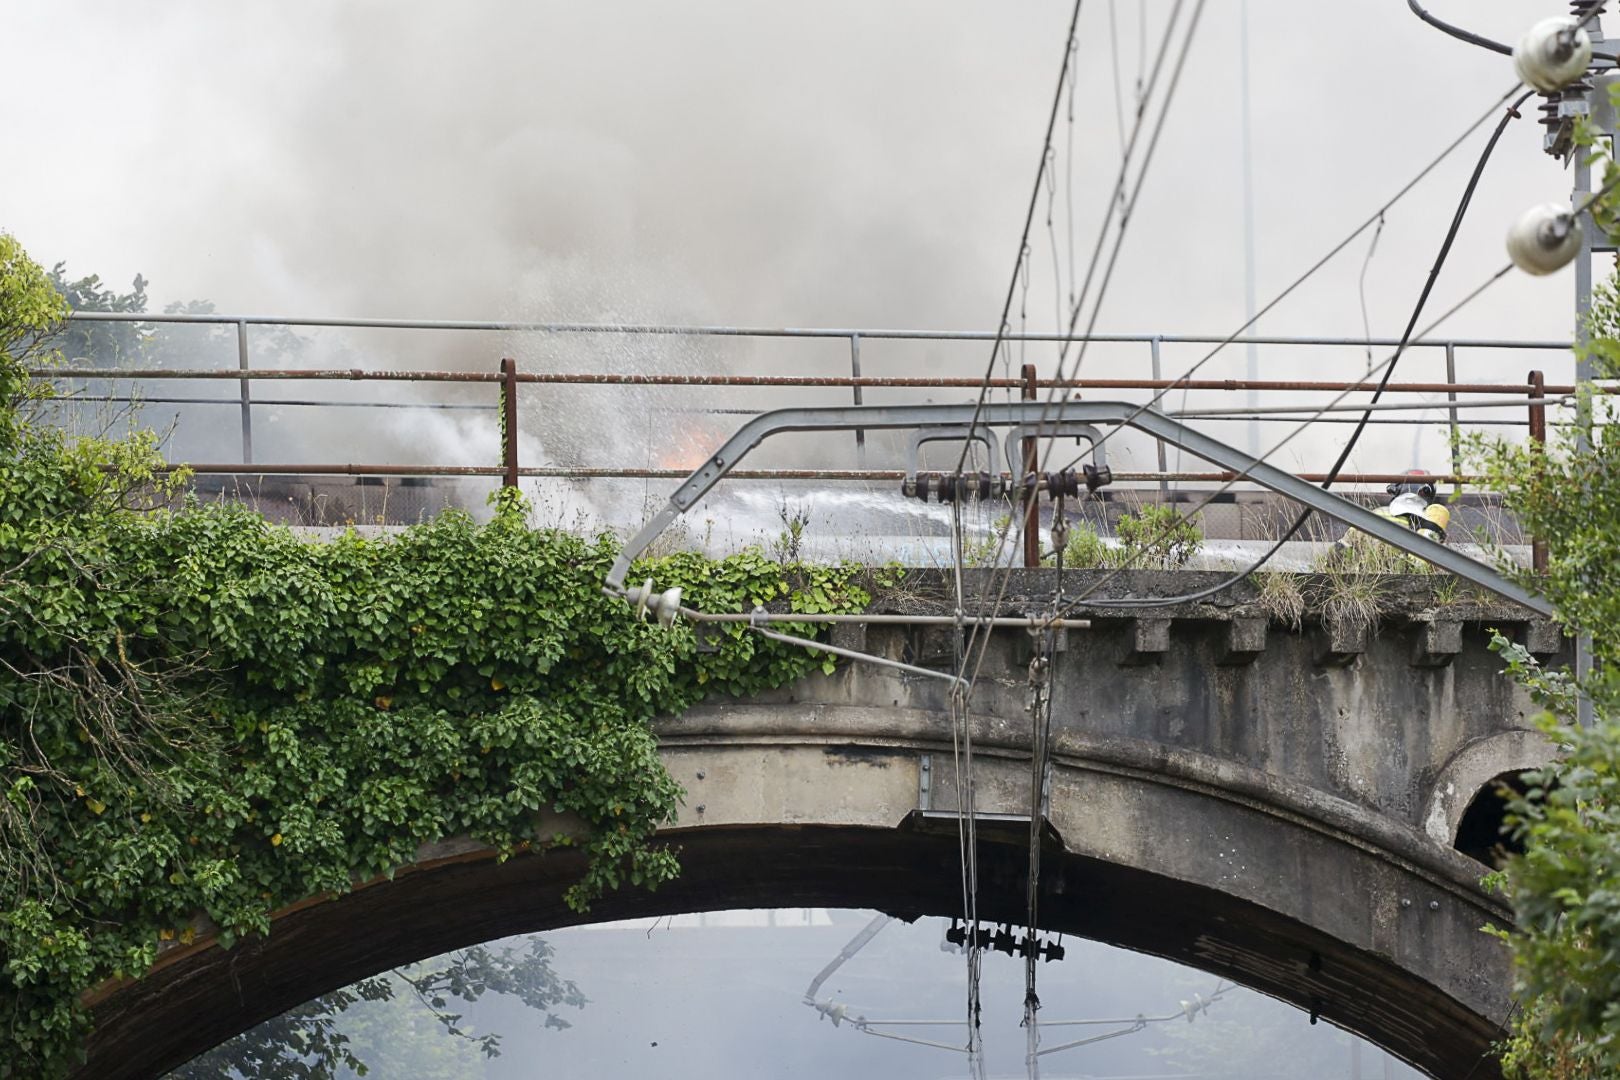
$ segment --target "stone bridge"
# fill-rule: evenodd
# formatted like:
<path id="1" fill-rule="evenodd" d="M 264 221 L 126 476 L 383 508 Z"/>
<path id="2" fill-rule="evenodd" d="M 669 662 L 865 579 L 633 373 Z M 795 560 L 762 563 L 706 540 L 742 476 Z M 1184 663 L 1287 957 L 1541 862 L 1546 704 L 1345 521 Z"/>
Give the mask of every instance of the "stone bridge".
<path id="1" fill-rule="evenodd" d="M 1509 915 L 1478 883 L 1501 816 L 1492 781 L 1548 760 L 1551 751 L 1527 723 L 1534 710 L 1485 647 L 1494 626 L 1546 658 L 1563 651 L 1556 629 L 1506 605 L 1424 576 L 1388 581 L 1375 625 L 1325 614 L 1345 608 L 1326 581 L 1306 585 L 1317 606 L 1295 627 L 1248 582 L 1211 602 L 1146 610 L 1095 608 L 1091 628 L 1066 631 L 1053 676 L 1053 774 L 1048 798 L 1040 907 L 1043 926 L 1191 964 L 1275 996 L 1361 1035 L 1438 1078 L 1499 1076 L 1487 1052 L 1511 1006 L 1507 951 L 1480 929 Z M 666 762 L 688 797 L 667 838 L 682 851 L 683 875 L 655 893 L 626 890 L 598 902 L 591 920 L 735 907 L 796 906 L 876 907 L 904 917 L 961 914 L 956 760 L 944 682 L 871 665 L 847 665 L 756 700 L 716 700 L 658 724 Z M 206 939 L 165 952 L 150 975 L 95 1002 L 96 1029 L 83 1077 L 147 1077 L 305 999 L 388 967 L 494 937 L 581 922 L 560 898 L 580 866 L 568 851 L 497 860 L 470 842 L 452 842 L 423 853 L 417 864 L 336 900 L 307 903 L 281 913 L 269 938 L 222 950 Z M 972 699 L 981 919 L 1018 922 L 1023 918 L 1030 790 L 1030 733 L 1025 703 L 1029 634 L 996 630 Z M 842 643 L 923 666 L 950 667 L 955 627 L 840 626 Z M 1182 595 L 1218 578 L 1215 574 L 1123 574 L 1112 595 Z M 949 611 L 941 580 L 913 580 L 905 596 L 887 596 L 877 609 L 906 613 Z M 1052 570 L 1014 573 L 1006 610 L 1029 611 L 1051 594 Z M 1089 577 L 1071 571 L 1064 582 L 1072 595 Z"/>

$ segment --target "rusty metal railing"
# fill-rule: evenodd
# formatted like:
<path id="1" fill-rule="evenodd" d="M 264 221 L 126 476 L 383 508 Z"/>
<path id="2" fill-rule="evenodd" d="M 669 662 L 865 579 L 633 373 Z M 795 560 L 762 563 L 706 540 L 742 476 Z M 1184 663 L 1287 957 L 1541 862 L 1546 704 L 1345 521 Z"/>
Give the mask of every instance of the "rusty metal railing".
<path id="1" fill-rule="evenodd" d="M 685 475 L 680 470 L 636 467 L 524 466 L 519 459 L 517 404 L 523 385 L 636 386 L 848 389 L 857 405 L 866 389 L 978 389 L 980 378 L 865 375 L 861 367 L 862 340 L 989 342 L 998 336 L 991 332 L 832 328 L 793 328 L 423 320 L 292 318 L 215 314 L 187 315 L 75 312 L 74 323 L 200 324 L 235 328 L 236 366 L 198 369 L 100 367 L 77 364 L 31 372 L 40 379 L 147 382 L 205 380 L 239 383 L 239 397 L 199 398 L 84 395 L 88 401 L 147 401 L 189 405 L 232 405 L 240 408 L 242 462 L 196 462 L 188 467 L 200 474 L 492 477 L 512 487 L 525 477 L 664 479 Z M 520 371 L 515 360 L 503 359 L 496 371 L 341 368 L 259 368 L 252 365 L 249 328 L 258 326 L 431 331 L 486 331 L 559 335 L 654 335 L 688 337 L 842 340 L 849 346 L 851 375 L 784 375 Z M 502 433 L 499 466 L 402 464 L 255 462 L 252 443 L 253 406 L 489 409 L 488 405 L 463 402 L 337 401 L 312 398 L 253 400 L 251 383 L 287 381 L 494 385 L 500 391 L 496 407 Z M 1017 390 L 1026 399 L 1043 392 L 1164 391 L 1344 392 L 1376 389 L 1372 382 L 1286 379 L 1166 379 L 1161 371 L 1164 344 L 1217 345 L 1228 340 L 1210 335 L 1092 335 L 1091 342 L 1148 347 L 1151 375 L 1145 378 L 1039 378 L 1029 366 L 1017 377 L 991 378 L 991 388 Z M 1435 480 L 1462 485 L 1477 479 L 1463 474 L 1458 454 L 1459 408 L 1477 394 L 1524 396 L 1527 419 L 1479 421 L 1528 427 L 1531 439 L 1546 439 L 1546 398 L 1574 393 L 1573 385 L 1548 385 L 1538 370 L 1527 383 L 1461 382 L 1455 376 L 1459 348 L 1568 352 L 1569 342 L 1490 339 L 1450 339 L 1410 343 L 1409 350 L 1443 349 L 1447 380 L 1391 382 L 1386 394 L 1443 394 L 1452 438 L 1452 472 Z M 744 479 L 854 481 L 899 479 L 898 469 L 755 469 L 733 474 Z M 1231 342 L 1306 348 L 1398 345 L 1392 339 L 1254 336 Z M 1158 481 L 1229 481 L 1227 472 L 1168 470 L 1160 442 L 1157 471 L 1115 472 L 1118 480 Z M 1402 477 L 1398 473 L 1340 474 L 1343 483 L 1388 483 Z M 1054 343 L 1082 339 L 1039 333 L 1001 336 L 1005 341 Z M 1237 415 L 1207 417 L 1213 420 L 1243 419 Z M 1377 422 L 1422 423 L 1378 417 Z"/>

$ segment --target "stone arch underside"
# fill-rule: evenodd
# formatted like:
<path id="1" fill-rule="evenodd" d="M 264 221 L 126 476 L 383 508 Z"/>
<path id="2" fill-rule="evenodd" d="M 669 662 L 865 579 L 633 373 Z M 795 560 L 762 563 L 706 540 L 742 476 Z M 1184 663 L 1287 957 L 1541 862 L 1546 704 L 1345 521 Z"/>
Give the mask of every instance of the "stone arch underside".
<path id="1" fill-rule="evenodd" d="M 603 898 L 582 918 L 561 901 L 582 865 L 571 850 L 515 857 L 503 863 L 469 844 L 445 846 L 411 868 L 334 900 L 301 905 L 277 916 L 271 936 L 223 950 L 206 941 L 166 953 L 148 976 L 105 995 L 95 1007 L 96 1027 L 81 1076 L 109 1080 L 157 1075 L 250 1026 L 326 991 L 387 968 L 492 938 L 598 920 L 739 907 L 810 906 L 875 907 L 903 917 L 960 914 L 961 881 L 955 820 L 956 773 L 945 718 L 920 711 L 777 705 L 704 708 L 660 725 L 666 763 L 689 792 L 680 819 L 664 835 L 681 849 L 683 874 L 654 893 L 626 890 Z M 1358 805 L 1220 760 L 1125 740 L 1092 741 L 1067 732 L 1057 737 L 1048 817 L 1055 831 L 1043 859 L 1042 927 L 1141 951 L 1204 969 L 1310 1010 L 1440 1078 L 1499 1075 L 1485 1056 L 1509 1009 L 1507 953 L 1479 927 L 1506 917 L 1477 887 L 1478 865 L 1421 834 Z M 1013 815 L 1008 824 L 980 826 L 980 918 L 1018 922 L 1024 905 L 1029 764 L 1018 735 L 989 720 L 976 727 L 975 783 L 980 813 Z"/>
<path id="2" fill-rule="evenodd" d="M 1434 782 L 1422 816 L 1425 830 L 1434 841 L 1450 845 L 1455 842 L 1462 819 L 1468 807 L 1500 776 L 1542 768 L 1557 758 L 1557 749 L 1545 735 L 1535 730 L 1520 729 L 1503 732 L 1472 742 L 1457 751 L 1445 764 Z"/>

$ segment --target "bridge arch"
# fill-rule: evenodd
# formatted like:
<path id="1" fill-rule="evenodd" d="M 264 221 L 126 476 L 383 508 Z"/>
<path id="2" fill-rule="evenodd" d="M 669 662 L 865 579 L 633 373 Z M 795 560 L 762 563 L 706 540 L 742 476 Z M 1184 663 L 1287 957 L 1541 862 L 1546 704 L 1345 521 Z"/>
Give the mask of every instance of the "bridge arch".
<path id="1" fill-rule="evenodd" d="M 389 880 L 373 882 L 335 900 L 307 902 L 279 914 L 272 935 L 223 951 L 207 939 L 168 951 L 145 979 L 110 990 L 94 1006 L 96 1028 L 81 1076 L 113 1079 L 154 1075 L 291 1006 L 370 973 L 479 941 L 586 921 L 738 907 L 787 906 L 876 907 L 904 917 L 959 913 L 961 891 L 955 807 L 956 774 L 948 719 L 932 710 L 784 701 L 708 706 L 660 723 L 664 761 L 689 793 L 680 818 L 666 834 L 682 851 L 683 874 L 653 894 L 629 889 L 604 897 L 584 920 L 561 897 L 582 868 L 577 854 L 564 850 L 501 861 L 467 841 L 439 845 Z M 1420 832 L 1348 800 L 1199 752 L 1063 729 L 1055 734 L 1048 849 L 1043 857 L 1042 926 L 1187 963 L 1283 999 L 1357 1033 L 1437 1077 L 1492 1076 L 1495 1065 L 1482 1059 L 1508 1011 L 1507 952 L 1478 928 L 1507 917 L 1478 887 L 1479 865 Z M 1027 740 L 1004 721 L 984 716 L 975 721 L 982 919 L 1017 922 L 1023 916 L 1029 777 Z"/>
<path id="2" fill-rule="evenodd" d="M 1461 748 L 1447 760 L 1433 783 L 1422 816 L 1425 831 L 1432 840 L 1448 846 L 1456 846 L 1465 815 L 1501 778 L 1544 767 L 1557 757 L 1557 749 L 1542 732 L 1526 729 L 1512 729 L 1474 740 Z"/>

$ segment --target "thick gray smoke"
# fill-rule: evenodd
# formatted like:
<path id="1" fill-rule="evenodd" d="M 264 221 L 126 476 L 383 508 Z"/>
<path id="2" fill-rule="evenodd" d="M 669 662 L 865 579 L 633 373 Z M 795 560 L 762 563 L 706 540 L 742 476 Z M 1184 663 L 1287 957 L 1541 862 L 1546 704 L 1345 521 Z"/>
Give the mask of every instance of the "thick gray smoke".
<path id="1" fill-rule="evenodd" d="M 119 280 L 143 270 L 160 302 L 206 296 L 227 311 L 369 316 L 994 329 L 1016 247 L 1070 5 L 1054 0 L 1007 7 L 956 0 L 803 5 L 618 3 L 61 3 L 9 4 L 10 63 L 0 77 L 0 110 L 38 163 L 0 175 L 0 217 L 39 257 Z M 1280 0 L 1249 3 L 1258 292 L 1263 302 L 1418 169 L 1512 82 L 1505 60 L 1438 36 L 1395 3 L 1322 25 Z M 1103 309 L 1102 331 L 1227 333 L 1243 320 L 1237 4 L 1209 4 Z M 1170 3 L 1086 5 L 1077 53 L 1073 137 L 1060 114 L 1053 190 L 1036 211 L 1028 294 L 1015 298 L 1012 324 L 1048 331 L 1091 250 L 1143 64 L 1151 65 Z M 300 363 L 488 369 L 514 354 L 526 369 L 844 373 L 848 355 L 838 342 L 321 331 Z M 737 421 L 685 411 L 848 400 L 843 395 L 567 390 L 526 394 L 527 460 L 600 465 L 687 462 Z M 280 445 L 308 460 L 493 462 L 492 416 L 287 412 Z M 1522 207 L 1568 190 L 1527 120 L 1505 138 L 1432 309 L 1437 314 L 1500 262 L 1502 229 Z M 1367 298 L 1374 335 L 1398 335 L 1481 136 L 1391 214 L 1370 271 Z M 1450 328 L 1455 333 L 1561 337 L 1568 327 L 1568 280 L 1507 282 Z M 1273 333 L 1360 335 L 1360 244 L 1261 325 Z M 985 347 L 867 343 L 868 374 L 979 374 Z M 1367 438 L 1350 465 L 1379 470 L 1445 463 L 1442 428 Z M 1277 377 L 1352 376 L 1366 365 L 1359 348 L 1319 354 L 1267 348 L 1261 371 Z M 1087 373 L 1147 375 L 1145 347 L 1093 348 Z M 1346 429 L 1334 426 L 1283 451 L 1283 465 L 1323 468 Z M 1511 38 L 1529 16 L 1520 4 L 1472 4 L 1470 25 Z M 1525 357 L 1465 353 L 1463 376 L 1524 378 Z M 801 465 L 850 465 L 847 445 L 801 441 L 777 453 Z M 20 107 L 47 85 L 97 105 L 60 118 Z M 1052 371 L 1055 349 L 1033 345 L 1011 356 Z M 1405 362 L 1412 377 L 1440 377 L 1438 352 Z M 867 400 L 960 400 L 956 392 L 870 395 Z M 1208 374 L 1242 374 L 1243 354 L 1234 348 Z M 1203 353 L 1167 347 L 1168 374 Z M 1152 466 L 1147 447 L 1128 443 L 1137 467 Z M 1209 429 L 1242 442 L 1237 424 Z M 489 391 L 441 396 L 488 402 Z"/>

